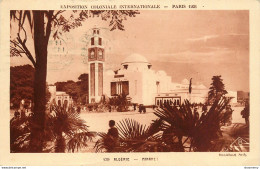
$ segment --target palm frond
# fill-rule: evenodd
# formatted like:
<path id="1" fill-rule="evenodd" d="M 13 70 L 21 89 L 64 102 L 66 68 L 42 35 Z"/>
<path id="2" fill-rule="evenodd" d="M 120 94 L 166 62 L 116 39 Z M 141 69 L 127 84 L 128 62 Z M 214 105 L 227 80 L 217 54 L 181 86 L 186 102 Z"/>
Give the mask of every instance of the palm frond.
<path id="1" fill-rule="evenodd" d="M 107 144 L 105 142 L 107 141 L 105 141 L 107 137 L 108 137 L 106 133 L 102 132 L 96 134 L 100 137 L 96 142 L 94 148 L 95 150 L 96 148 L 96 152 L 103 152 L 108 150 L 109 148 Z"/>
<path id="2" fill-rule="evenodd" d="M 247 141 L 249 141 L 249 126 L 244 124 L 237 123 L 233 125 L 231 129 L 228 133 L 230 136 L 236 139 L 236 138 L 240 137 L 246 140 Z"/>
<path id="3" fill-rule="evenodd" d="M 119 131 L 119 133 L 121 149 L 125 151 L 126 152 L 132 152 L 130 151 L 141 152 L 146 151 L 155 145 L 160 144 L 159 140 L 161 137 L 161 133 L 159 133 L 160 129 L 159 128 L 161 121 L 154 121 L 151 125 L 147 127 L 132 119 L 125 119 L 121 121 L 116 125 Z"/>
<path id="4" fill-rule="evenodd" d="M 89 141 L 93 141 L 92 140 L 94 136 L 95 138 L 96 134 L 95 132 L 82 132 L 74 134 L 72 138 L 70 138 L 67 144 L 67 148 L 69 152 L 73 152 L 74 153 L 75 151 L 79 151 L 79 150 L 88 146 L 87 142 Z"/>
<path id="5" fill-rule="evenodd" d="M 12 118 L 10 122 L 10 148 L 11 152 L 25 152 L 29 150 L 29 146 L 30 134 L 30 125 L 29 121 L 32 120 L 28 117 L 24 117 L 26 118 L 21 118 L 15 119 L 17 118 Z"/>

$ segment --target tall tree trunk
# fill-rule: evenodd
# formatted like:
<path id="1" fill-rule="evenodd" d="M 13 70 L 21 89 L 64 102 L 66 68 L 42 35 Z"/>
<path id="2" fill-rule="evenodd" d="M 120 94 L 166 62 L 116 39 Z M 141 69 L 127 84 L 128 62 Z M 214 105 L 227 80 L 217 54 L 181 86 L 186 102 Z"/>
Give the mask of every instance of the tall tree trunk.
<path id="1" fill-rule="evenodd" d="M 35 52 L 36 64 L 35 68 L 34 89 L 34 105 L 31 135 L 30 146 L 30 151 L 33 152 L 41 152 L 43 149 L 44 134 L 45 118 L 46 95 L 46 86 L 47 64 L 47 47 L 48 41 L 46 41 L 45 37 L 44 16 L 44 12 L 42 11 L 33 11 L 34 29 L 34 42 Z"/>

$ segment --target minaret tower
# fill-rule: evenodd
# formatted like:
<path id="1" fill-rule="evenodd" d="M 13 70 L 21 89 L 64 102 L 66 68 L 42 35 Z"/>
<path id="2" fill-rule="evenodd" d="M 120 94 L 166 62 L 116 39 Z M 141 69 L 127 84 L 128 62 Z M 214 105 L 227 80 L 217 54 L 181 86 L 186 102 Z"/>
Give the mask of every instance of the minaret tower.
<path id="1" fill-rule="evenodd" d="M 103 40 L 100 34 L 101 33 L 100 29 L 96 28 L 93 28 L 92 30 L 91 43 L 89 48 L 88 49 L 88 57 L 89 77 L 89 102 L 92 103 L 96 103 L 100 101 L 101 97 L 103 94 L 103 77 L 104 65 L 105 57 L 104 53 Z"/>

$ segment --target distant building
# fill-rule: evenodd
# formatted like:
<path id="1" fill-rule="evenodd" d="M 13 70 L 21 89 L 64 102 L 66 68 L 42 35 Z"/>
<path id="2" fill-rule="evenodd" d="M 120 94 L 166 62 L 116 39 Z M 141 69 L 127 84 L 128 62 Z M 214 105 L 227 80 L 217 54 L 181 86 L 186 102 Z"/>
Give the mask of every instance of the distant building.
<path id="1" fill-rule="evenodd" d="M 230 101 L 231 105 L 233 103 L 237 103 L 238 98 L 237 97 L 237 91 L 226 91 L 228 92 L 225 96 L 231 99 Z"/>
<path id="2" fill-rule="evenodd" d="M 49 85 L 48 88 L 49 86 L 49 91 L 51 94 L 50 103 L 56 102 L 55 103 L 60 106 L 65 106 L 67 107 L 73 104 L 73 100 L 71 96 L 65 92 L 63 91 L 56 91 L 56 86 L 54 85 Z"/>
<path id="3" fill-rule="evenodd" d="M 240 103 L 244 103 L 244 102 L 249 100 L 249 92 L 239 91 L 237 91 L 237 101 Z"/>
<path id="4" fill-rule="evenodd" d="M 208 94 L 208 90 L 203 84 L 193 85 L 190 94 L 189 89 L 190 82 L 185 78 L 181 83 L 173 83 L 171 77 L 169 76 L 162 70 L 156 72 L 152 70 L 152 66 L 145 57 L 138 54 L 133 54 L 125 58 L 121 65 L 121 69 L 114 71 L 106 71 L 104 79 L 104 86 L 110 86 L 110 88 L 104 88 L 104 94 L 111 96 L 119 95 L 123 93 L 131 97 L 133 103 L 148 105 L 162 105 L 166 103 L 174 105 L 178 105 L 182 103 L 184 99 L 188 99 L 191 103 L 204 103 L 207 99 Z"/>
<path id="5" fill-rule="evenodd" d="M 208 95 L 208 88 L 202 84 L 198 84 L 196 85 L 192 84 L 191 87 L 191 94 L 189 91 L 189 87 L 190 83 L 187 79 L 183 79 L 181 83 L 172 83 L 172 86 L 170 92 L 179 95 L 182 99 L 186 99 L 188 100 L 192 103 L 205 103 L 207 99 Z"/>

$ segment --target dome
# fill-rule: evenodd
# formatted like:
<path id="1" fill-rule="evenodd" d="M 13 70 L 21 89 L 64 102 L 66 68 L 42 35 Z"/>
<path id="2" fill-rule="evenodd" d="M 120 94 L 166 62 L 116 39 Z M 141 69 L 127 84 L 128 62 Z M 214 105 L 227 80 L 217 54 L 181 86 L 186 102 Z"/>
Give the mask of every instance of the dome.
<path id="1" fill-rule="evenodd" d="M 122 63 L 122 64 L 131 63 L 148 63 L 148 60 L 143 56 L 139 54 L 133 54 L 131 55 L 127 57 L 126 57 Z"/>
<path id="2" fill-rule="evenodd" d="M 183 79 L 181 83 L 181 84 L 185 85 L 189 84 L 189 81 L 187 79 Z"/>

